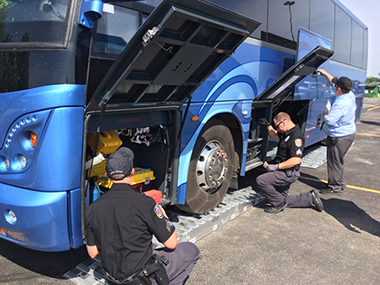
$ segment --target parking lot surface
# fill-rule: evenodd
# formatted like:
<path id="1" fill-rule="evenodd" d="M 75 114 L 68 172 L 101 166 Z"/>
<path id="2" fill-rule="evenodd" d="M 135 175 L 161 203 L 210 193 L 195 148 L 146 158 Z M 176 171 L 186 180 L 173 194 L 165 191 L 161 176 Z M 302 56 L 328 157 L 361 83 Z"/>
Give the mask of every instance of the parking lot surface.
<path id="1" fill-rule="evenodd" d="M 195 243 L 200 247 L 202 256 L 191 275 L 187 285 L 222 284 L 339 284 L 380 284 L 380 175 L 379 168 L 380 152 L 377 148 L 380 144 L 380 99 L 366 99 L 354 144 L 346 155 L 345 166 L 345 174 L 348 186 L 342 196 L 331 196 L 321 195 L 325 210 L 321 214 L 313 209 L 288 209 L 276 215 L 263 212 L 265 202 L 254 207 Z M 26 249 L 0 239 L 0 284 L 74 284 L 63 278 L 64 273 L 89 257 L 84 248 L 61 253 L 45 253 Z M 326 163 L 316 169 L 301 166 L 301 178 L 292 185 L 290 193 L 294 194 L 321 188 L 327 178 Z M 240 187 L 251 187 L 256 190 L 255 177 L 263 172 L 258 169 L 249 172 L 240 182 Z"/>
<path id="2" fill-rule="evenodd" d="M 380 174 L 379 170 L 380 164 L 380 99 L 366 99 L 354 144 L 347 153 L 345 160 L 345 175 L 348 187 L 341 196 L 321 195 L 325 210 L 321 213 L 311 209 L 287 209 L 276 215 L 263 212 L 265 202 L 258 205 L 216 231 L 196 243 L 201 249 L 202 257 L 191 275 L 188 285 L 215 284 L 342 284 L 380 284 Z M 292 185 L 290 195 L 321 188 L 327 178 L 326 163 L 316 169 L 301 167 L 301 179 Z M 251 186 L 255 189 L 255 177 L 261 173 L 257 170 L 249 173 L 242 182 L 246 186 Z"/>

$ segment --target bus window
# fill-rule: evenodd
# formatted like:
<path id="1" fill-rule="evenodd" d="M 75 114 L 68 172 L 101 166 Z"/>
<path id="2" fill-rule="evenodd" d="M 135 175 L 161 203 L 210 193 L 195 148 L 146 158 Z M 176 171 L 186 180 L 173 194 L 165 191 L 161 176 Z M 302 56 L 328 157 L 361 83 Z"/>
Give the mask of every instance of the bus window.
<path id="1" fill-rule="evenodd" d="M 249 36 L 259 39 L 262 39 L 262 34 L 266 35 L 267 29 L 267 12 L 268 0 L 262 0 L 258 1 L 246 0 L 233 1 L 229 0 L 211 0 L 209 1 L 226 8 L 237 12 L 249 18 L 251 18 L 257 21 L 262 24 Z"/>
<path id="2" fill-rule="evenodd" d="M 332 28 L 334 21 L 334 3 L 329 0 L 320 0 L 318 1 L 311 1 L 310 18 L 310 30 L 311 30 L 320 35 L 329 39 L 333 39 L 334 30 Z"/>
<path id="3" fill-rule="evenodd" d="M 351 19 L 341 8 L 337 7 L 336 8 L 335 34 L 335 39 L 333 42 L 333 48 L 335 51 L 333 58 L 338 61 L 345 63 L 350 63 L 351 34 Z"/>
<path id="4" fill-rule="evenodd" d="M 140 24 L 139 12 L 137 11 L 115 5 L 107 4 L 103 4 L 103 16 L 98 22 L 95 49 L 96 52 L 105 53 L 119 54 L 124 48 L 129 41 L 136 32 Z M 125 19 L 128 19 L 128 25 L 125 24 Z"/>
<path id="5" fill-rule="evenodd" d="M 285 5 L 283 1 L 269 1 L 268 26 L 268 33 L 284 38 L 289 40 L 296 41 L 297 33 L 299 26 L 309 28 L 309 12 L 310 8 L 309 1 L 296 1 L 292 6 Z"/>
<path id="6" fill-rule="evenodd" d="M 364 30 L 363 29 L 359 24 L 354 21 L 352 21 L 352 38 L 351 45 L 352 43 L 351 49 L 351 53 L 350 64 L 358 67 L 362 67 L 362 63 L 363 45 Z"/>
<path id="7" fill-rule="evenodd" d="M 0 6 L 0 42 L 14 42 L 12 43 L 31 42 L 61 43 L 64 41 L 66 17 L 68 4 L 68 0 L 37 0 L 35 1 L 2 1 L 3 5 Z"/>

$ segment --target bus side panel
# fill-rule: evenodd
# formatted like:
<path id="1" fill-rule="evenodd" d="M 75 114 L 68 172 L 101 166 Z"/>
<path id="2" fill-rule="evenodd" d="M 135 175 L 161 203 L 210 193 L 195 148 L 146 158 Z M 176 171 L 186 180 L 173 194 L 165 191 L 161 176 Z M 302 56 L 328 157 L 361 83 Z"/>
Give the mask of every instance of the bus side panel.
<path id="1" fill-rule="evenodd" d="M 286 53 L 256 46 L 249 43 L 243 43 L 232 57 L 228 59 L 193 93 L 191 106 L 189 110 L 181 140 L 180 170 L 178 184 L 178 204 L 184 204 L 186 196 L 186 186 L 188 171 L 192 153 L 198 137 L 202 129 L 210 119 L 219 114 L 226 113 L 233 114 L 238 120 L 242 131 L 243 141 L 243 156 L 241 170 L 241 175 L 245 175 L 245 162 L 251 115 L 252 101 L 283 73 L 284 63 L 287 58 L 294 58 L 294 55 L 290 55 Z M 198 121 L 190 121 L 193 116 L 199 117 Z"/>
<path id="2" fill-rule="evenodd" d="M 67 222 L 67 195 L 66 191 L 53 193 L 35 191 L 28 189 L 22 189 L 8 185 L 0 184 L 0 191 L 1 195 L 0 204 L 0 212 L 3 213 L 0 218 L 1 237 L 5 239 L 23 246 L 44 251 L 62 251 L 70 249 Z"/>
<path id="3" fill-rule="evenodd" d="M 83 245 L 82 235 L 81 222 L 81 189 L 76 189 L 68 193 L 68 224 L 69 228 L 70 244 L 71 248 L 77 248 Z"/>

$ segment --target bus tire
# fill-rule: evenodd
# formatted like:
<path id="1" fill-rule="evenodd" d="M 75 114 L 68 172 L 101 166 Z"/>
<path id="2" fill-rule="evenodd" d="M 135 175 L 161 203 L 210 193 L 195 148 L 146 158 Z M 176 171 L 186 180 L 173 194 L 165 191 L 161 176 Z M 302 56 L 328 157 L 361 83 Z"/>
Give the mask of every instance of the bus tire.
<path id="1" fill-rule="evenodd" d="M 203 214 L 209 212 L 220 204 L 230 186 L 233 173 L 235 168 L 234 163 L 235 158 L 234 143 L 231 133 L 227 126 L 221 120 L 213 120 L 207 127 L 203 129 L 195 144 L 192 155 L 188 175 L 188 180 L 186 190 L 186 200 L 185 205 L 180 205 L 179 208 L 185 211 L 198 214 Z"/>

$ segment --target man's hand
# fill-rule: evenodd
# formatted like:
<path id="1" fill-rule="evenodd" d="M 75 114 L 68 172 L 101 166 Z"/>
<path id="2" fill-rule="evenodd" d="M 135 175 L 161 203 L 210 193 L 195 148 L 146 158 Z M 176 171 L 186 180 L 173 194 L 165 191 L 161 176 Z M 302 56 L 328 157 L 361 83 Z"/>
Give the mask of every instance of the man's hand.
<path id="1" fill-rule="evenodd" d="M 269 126 L 270 125 L 269 121 L 265 118 L 261 118 L 258 120 L 259 124 L 266 126 Z"/>
<path id="2" fill-rule="evenodd" d="M 267 171 L 275 171 L 279 169 L 279 165 L 277 164 L 269 164 L 266 162 L 263 163 L 264 169 L 265 167 Z"/>
<path id="3" fill-rule="evenodd" d="M 321 69 L 317 70 L 317 73 L 320 75 L 324 76 L 326 72 L 325 71 L 324 69 Z"/>

